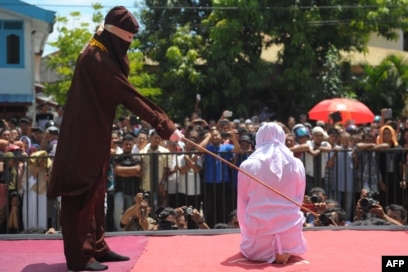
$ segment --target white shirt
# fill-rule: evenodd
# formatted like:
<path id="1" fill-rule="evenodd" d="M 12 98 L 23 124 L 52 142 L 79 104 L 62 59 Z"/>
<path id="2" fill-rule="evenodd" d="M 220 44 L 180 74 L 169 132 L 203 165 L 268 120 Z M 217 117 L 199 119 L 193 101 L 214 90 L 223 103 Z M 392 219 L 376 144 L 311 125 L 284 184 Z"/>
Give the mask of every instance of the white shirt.
<path id="1" fill-rule="evenodd" d="M 308 175 L 314 177 L 314 156 L 313 156 L 307 152 L 305 152 L 305 159 L 304 163 L 307 176 Z M 321 159 L 321 178 L 325 177 L 325 170 L 328 159 L 328 153 L 326 152 L 322 152 L 320 153 Z M 326 147 L 331 147 L 330 143 L 326 141 L 322 141 L 321 146 Z M 310 140 L 306 142 L 314 149 L 315 145 L 314 141 Z"/>

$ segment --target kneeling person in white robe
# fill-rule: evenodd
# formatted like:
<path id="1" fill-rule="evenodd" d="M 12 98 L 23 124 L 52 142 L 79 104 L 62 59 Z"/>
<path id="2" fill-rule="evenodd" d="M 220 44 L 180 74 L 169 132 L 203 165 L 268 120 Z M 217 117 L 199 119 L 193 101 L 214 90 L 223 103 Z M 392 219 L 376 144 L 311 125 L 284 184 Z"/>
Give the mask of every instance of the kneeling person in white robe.
<path id="1" fill-rule="evenodd" d="M 267 188 L 241 172 L 238 172 L 238 196 L 237 211 L 241 234 L 240 251 L 248 260 L 273 262 L 285 264 L 292 255 L 300 255 L 306 253 L 307 245 L 302 232 L 304 220 L 303 214 L 298 206 Z M 256 149 L 247 160 L 242 163 L 240 168 L 272 187 L 297 203 L 301 204 L 305 193 L 305 170 L 301 161 L 293 156 L 292 152 L 285 146 L 285 134 L 282 128 L 276 123 L 267 123 L 258 130 L 256 137 Z"/>

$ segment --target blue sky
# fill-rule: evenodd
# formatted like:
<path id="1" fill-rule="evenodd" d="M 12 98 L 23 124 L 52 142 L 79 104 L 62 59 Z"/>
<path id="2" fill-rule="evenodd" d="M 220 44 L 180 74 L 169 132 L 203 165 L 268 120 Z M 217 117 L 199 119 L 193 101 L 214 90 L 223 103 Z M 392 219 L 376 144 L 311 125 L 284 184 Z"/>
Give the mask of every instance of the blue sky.
<path id="1" fill-rule="evenodd" d="M 81 20 L 91 22 L 91 17 L 93 13 L 93 9 L 91 7 L 91 3 L 100 3 L 105 8 L 101 11 L 106 11 L 106 12 L 116 4 L 123 5 L 132 11 L 136 10 L 135 9 L 134 3 L 139 0 L 121 0 L 119 1 L 105 0 L 44 0 L 22 0 L 22 1 L 42 8 L 48 10 L 56 12 L 56 16 L 62 16 L 69 17 L 69 13 L 73 11 L 79 11 L 82 16 Z M 47 44 L 45 47 L 43 57 L 57 50 Z M 53 31 L 48 38 L 48 42 L 52 41 L 56 39 L 58 34 L 55 26 Z M 67 24 L 70 25 L 75 26 L 75 22 Z"/>

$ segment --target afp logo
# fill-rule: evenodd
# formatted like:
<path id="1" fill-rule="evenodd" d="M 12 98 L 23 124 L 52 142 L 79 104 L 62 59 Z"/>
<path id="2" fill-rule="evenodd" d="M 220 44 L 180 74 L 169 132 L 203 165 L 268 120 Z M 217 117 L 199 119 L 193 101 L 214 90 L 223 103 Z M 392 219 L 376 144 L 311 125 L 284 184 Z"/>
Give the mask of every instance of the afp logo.
<path id="1" fill-rule="evenodd" d="M 408 256 L 382 256 L 382 272 L 403 271 L 405 272 L 408 271 Z"/>

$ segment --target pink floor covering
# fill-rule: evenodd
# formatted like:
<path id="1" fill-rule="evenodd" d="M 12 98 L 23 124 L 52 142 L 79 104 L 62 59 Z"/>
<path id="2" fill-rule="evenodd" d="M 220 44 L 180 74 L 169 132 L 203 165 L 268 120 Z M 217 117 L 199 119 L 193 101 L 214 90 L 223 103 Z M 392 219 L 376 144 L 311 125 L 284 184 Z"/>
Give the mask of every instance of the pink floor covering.
<path id="1" fill-rule="evenodd" d="M 67 271 L 63 250 L 63 245 L 62 240 L 4 240 L 0 242 L 0 271 L 15 272 L 56 272 Z M 106 263 L 109 267 L 109 271 L 130 271 L 133 266 L 144 250 L 149 238 L 145 236 L 120 236 L 116 237 L 108 237 L 107 241 L 110 247 L 116 251 L 131 257 L 131 261 Z"/>
<path id="2" fill-rule="evenodd" d="M 192 235 L 141 236 L 139 232 L 136 237 L 130 233 L 118 236 L 106 237 L 107 241 L 112 250 L 131 257 L 131 261 L 112 263 L 108 263 L 109 271 L 120 272 L 155 272 L 220 271 L 224 272 L 233 271 L 286 271 L 326 271 L 333 272 L 338 271 L 353 272 L 368 271 L 372 272 L 381 271 L 381 255 L 408 255 L 408 234 L 406 230 L 321 230 L 317 231 L 304 231 L 308 244 L 308 251 L 303 256 L 292 258 L 287 265 L 275 265 L 264 263 L 256 263 L 245 260 L 239 252 L 240 233 L 231 233 L 212 235 L 196 233 Z M 0 237 L 0 271 L 14 272 L 15 271 L 34 272 L 38 271 L 53 272 L 67 271 L 63 254 L 62 239 L 35 239 L 11 240 Z"/>

